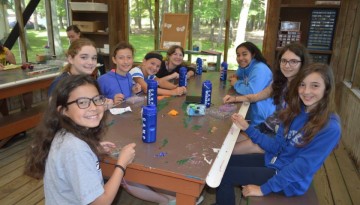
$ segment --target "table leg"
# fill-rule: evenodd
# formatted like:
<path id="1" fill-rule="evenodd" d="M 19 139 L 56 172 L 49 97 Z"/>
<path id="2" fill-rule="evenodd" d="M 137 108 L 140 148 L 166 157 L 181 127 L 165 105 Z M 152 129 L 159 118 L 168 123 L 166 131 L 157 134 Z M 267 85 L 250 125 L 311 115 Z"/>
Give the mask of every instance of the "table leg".
<path id="1" fill-rule="evenodd" d="M 221 54 L 217 54 L 217 60 L 216 71 L 220 71 L 221 61 Z"/>
<path id="2" fill-rule="evenodd" d="M 196 197 L 192 196 L 179 193 L 176 193 L 176 204 L 179 205 L 195 205 L 196 203 Z"/>

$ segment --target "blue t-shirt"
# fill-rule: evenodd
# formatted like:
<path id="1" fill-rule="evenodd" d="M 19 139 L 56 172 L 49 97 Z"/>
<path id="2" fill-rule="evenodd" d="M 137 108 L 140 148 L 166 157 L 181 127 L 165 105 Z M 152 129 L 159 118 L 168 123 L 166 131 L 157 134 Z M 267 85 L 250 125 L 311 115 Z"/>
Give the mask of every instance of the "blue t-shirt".
<path id="1" fill-rule="evenodd" d="M 113 69 L 105 74 L 99 77 L 97 81 L 98 81 L 100 88 L 101 91 L 104 96 L 109 99 L 114 99 L 115 95 L 120 93 L 124 95 L 125 99 L 131 97 L 132 95 L 132 86 L 133 86 L 131 74 L 126 72 L 126 76 L 124 76 L 117 74 Z"/>

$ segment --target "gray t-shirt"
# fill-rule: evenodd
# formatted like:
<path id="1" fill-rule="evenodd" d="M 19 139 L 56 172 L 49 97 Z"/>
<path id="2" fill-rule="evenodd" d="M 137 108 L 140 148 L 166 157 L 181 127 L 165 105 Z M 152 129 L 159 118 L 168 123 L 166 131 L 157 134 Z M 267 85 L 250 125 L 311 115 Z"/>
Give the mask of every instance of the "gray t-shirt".
<path id="1" fill-rule="evenodd" d="M 73 205 L 88 204 L 94 201 L 98 197 L 104 193 L 103 185 L 104 185 L 102 174 L 97 156 L 93 152 L 88 145 L 88 144 L 71 134 L 62 130 L 57 133 L 52 143 L 46 163 L 44 179 L 45 204 L 58 205 Z"/>

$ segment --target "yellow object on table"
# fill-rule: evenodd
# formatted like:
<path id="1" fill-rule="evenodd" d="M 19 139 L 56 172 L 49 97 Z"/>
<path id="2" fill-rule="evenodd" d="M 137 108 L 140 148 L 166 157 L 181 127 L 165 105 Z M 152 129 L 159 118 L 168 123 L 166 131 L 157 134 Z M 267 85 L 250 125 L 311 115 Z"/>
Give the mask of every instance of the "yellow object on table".
<path id="1" fill-rule="evenodd" d="M 4 70 L 9 70 L 19 68 L 21 67 L 21 65 L 9 64 L 10 65 L 6 65 L 4 66 Z"/>
<path id="2" fill-rule="evenodd" d="M 173 109 L 174 110 L 169 111 L 168 114 L 172 116 L 174 116 L 178 115 L 178 112 L 177 111 Z"/>

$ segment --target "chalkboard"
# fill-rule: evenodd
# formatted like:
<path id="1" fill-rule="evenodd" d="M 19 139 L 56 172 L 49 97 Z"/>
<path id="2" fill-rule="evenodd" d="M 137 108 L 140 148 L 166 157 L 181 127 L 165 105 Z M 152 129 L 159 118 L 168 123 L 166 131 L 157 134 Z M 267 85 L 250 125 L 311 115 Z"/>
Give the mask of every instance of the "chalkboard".
<path id="1" fill-rule="evenodd" d="M 178 45 L 184 48 L 185 48 L 186 39 L 188 32 L 189 19 L 189 15 L 187 14 L 173 13 L 165 13 L 163 17 L 163 23 L 161 29 L 161 38 L 160 49 L 167 49 L 172 45 Z"/>

